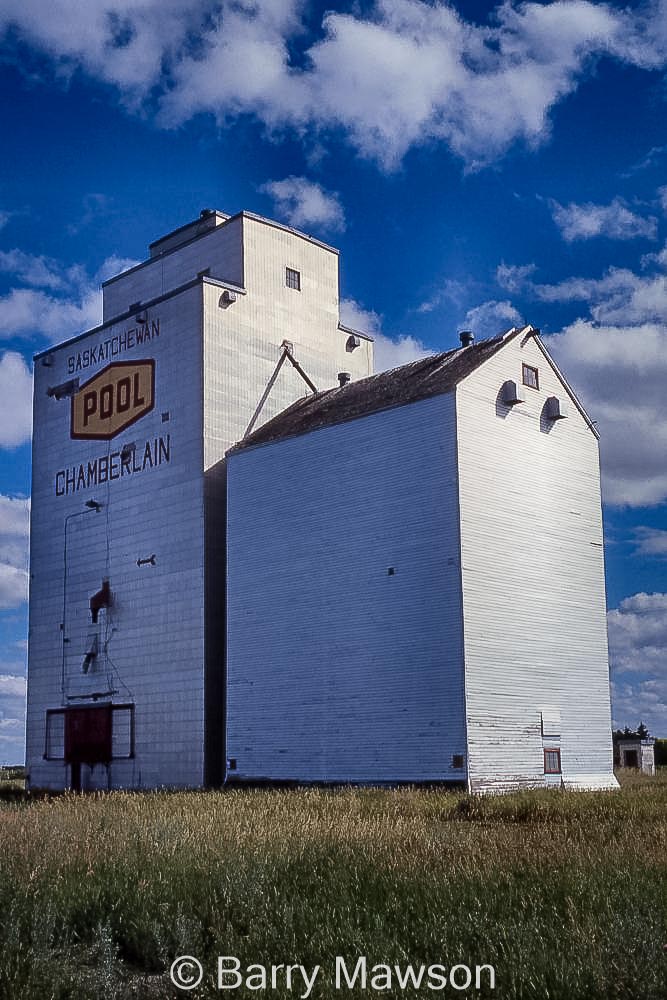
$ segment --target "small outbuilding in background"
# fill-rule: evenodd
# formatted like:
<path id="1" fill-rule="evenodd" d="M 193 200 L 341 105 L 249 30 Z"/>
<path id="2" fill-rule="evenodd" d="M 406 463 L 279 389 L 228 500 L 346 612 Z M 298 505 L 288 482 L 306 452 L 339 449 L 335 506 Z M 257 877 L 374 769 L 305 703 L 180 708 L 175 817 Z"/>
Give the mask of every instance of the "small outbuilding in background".
<path id="1" fill-rule="evenodd" d="M 636 769 L 645 774 L 652 775 L 656 774 L 655 757 L 655 740 L 651 738 L 629 738 L 614 739 L 614 763 L 616 767 Z"/>

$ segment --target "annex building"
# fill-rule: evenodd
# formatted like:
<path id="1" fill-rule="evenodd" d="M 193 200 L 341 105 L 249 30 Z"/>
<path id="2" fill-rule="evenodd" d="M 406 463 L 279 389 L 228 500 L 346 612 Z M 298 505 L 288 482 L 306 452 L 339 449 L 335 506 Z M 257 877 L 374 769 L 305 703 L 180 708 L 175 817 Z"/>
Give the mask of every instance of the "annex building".
<path id="1" fill-rule="evenodd" d="M 480 791 L 528 786 L 614 787 L 597 431 L 533 328 L 515 329 L 479 344 L 465 334 L 458 349 L 374 376 L 371 339 L 339 323 L 338 252 L 315 239 L 249 213 L 204 212 L 200 218 L 151 245 L 149 260 L 105 283 L 103 325 L 35 357 L 27 766 L 31 787 L 117 788 L 194 787 L 236 782 L 452 782 Z"/>

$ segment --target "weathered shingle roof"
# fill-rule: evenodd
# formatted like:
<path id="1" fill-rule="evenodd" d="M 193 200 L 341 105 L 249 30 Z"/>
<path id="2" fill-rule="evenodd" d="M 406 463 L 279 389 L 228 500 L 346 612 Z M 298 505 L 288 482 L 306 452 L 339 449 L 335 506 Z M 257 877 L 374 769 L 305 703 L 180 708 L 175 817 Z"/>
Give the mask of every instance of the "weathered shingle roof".
<path id="1" fill-rule="evenodd" d="M 511 330 L 500 336 L 426 358 L 365 378 L 303 397 L 230 448 L 232 452 L 260 444 L 295 436 L 391 408 L 452 391 L 458 383 L 499 350 L 511 334 L 520 332 Z"/>
<path id="2" fill-rule="evenodd" d="M 291 405 L 234 446 L 232 452 L 248 447 L 302 434 L 327 426 L 358 418 L 379 411 L 452 391 L 458 383 L 494 354 L 507 340 L 510 335 L 522 331 L 512 330 L 503 335 L 429 357 L 337 387 L 309 395 Z M 528 326 L 525 332 L 534 332 Z"/>

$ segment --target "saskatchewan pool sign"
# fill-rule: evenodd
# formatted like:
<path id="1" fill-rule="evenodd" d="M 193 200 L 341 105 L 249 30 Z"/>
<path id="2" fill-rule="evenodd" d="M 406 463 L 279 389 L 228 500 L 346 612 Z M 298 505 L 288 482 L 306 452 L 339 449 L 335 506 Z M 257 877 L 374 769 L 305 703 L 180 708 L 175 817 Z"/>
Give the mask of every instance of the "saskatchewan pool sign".
<path id="1" fill-rule="evenodd" d="M 72 397 L 70 438 L 109 440 L 153 409 L 155 390 L 155 359 L 128 362 L 113 362 L 84 384 Z"/>

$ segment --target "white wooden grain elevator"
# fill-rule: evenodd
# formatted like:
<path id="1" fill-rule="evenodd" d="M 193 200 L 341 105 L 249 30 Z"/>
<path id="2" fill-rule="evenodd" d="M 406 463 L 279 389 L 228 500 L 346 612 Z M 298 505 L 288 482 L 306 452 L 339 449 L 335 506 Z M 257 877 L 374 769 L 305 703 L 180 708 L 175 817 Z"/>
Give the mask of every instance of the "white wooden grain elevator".
<path id="1" fill-rule="evenodd" d="M 309 390 L 336 385 L 340 370 L 359 378 L 372 372 L 372 341 L 339 323 L 338 252 L 320 241 L 245 211 L 233 216 L 206 210 L 198 219 L 153 243 L 147 261 L 105 282 L 103 324 L 35 357 L 27 757 L 30 786 L 47 788 L 192 787 L 218 783 L 224 778 L 224 628 L 225 450 Z"/>
<path id="2" fill-rule="evenodd" d="M 192 787 L 239 782 L 446 782 L 485 792 L 528 786 L 614 787 L 597 431 L 534 329 L 526 327 L 477 344 L 468 334 L 456 350 L 372 377 L 372 339 L 339 323 L 338 252 L 318 240 L 256 215 L 209 212 L 152 244 L 148 260 L 105 283 L 103 324 L 35 357 L 27 762 L 31 787 L 86 789 Z"/>

